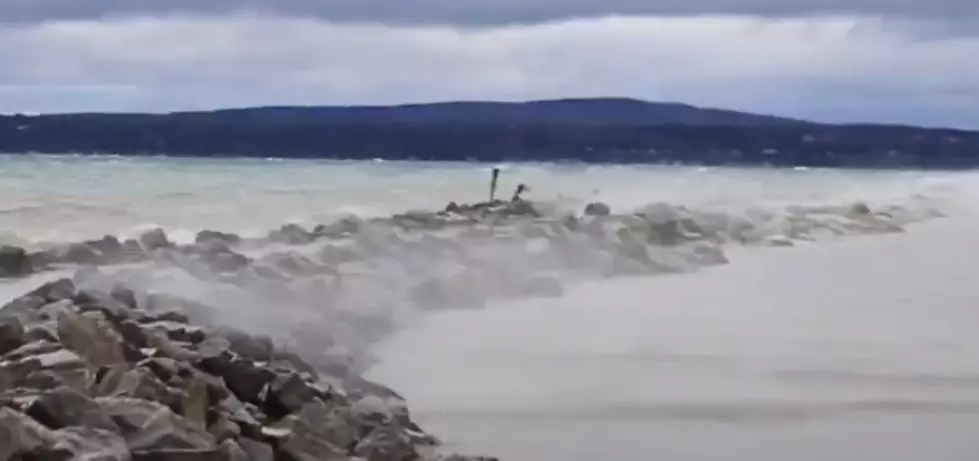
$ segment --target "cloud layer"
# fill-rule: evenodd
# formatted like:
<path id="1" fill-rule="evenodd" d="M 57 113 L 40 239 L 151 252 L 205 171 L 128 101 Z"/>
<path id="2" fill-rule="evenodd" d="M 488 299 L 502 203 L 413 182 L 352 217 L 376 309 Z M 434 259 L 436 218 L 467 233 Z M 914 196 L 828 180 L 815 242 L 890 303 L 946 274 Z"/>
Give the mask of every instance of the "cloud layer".
<path id="1" fill-rule="evenodd" d="M 637 0 L 329 0 L 166 0 L 8 0 L 0 3 L 0 21 L 29 22 L 53 19 L 89 19 L 125 15 L 156 15 L 177 13 L 226 14 L 247 11 L 261 12 L 284 16 L 311 17 L 333 21 L 370 21 L 394 24 L 429 24 L 478 25 L 512 23 L 527 23 L 609 15 L 676 16 L 729 14 L 770 16 L 857 15 L 924 17 L 949 19 L 979 17 L 979 3 L 972 0 L 670 0 L 663 1 Z"/>
<path id="2" fill-rule="evenodd" d="M 157 111 L 271 104 L 362 104 L 464 99 L 512 100 L 576 96 L 623 96 L 678 101 L 834 121 L 869 120 L 979 127 L 979 60 L 975 59 L 979 38 L 935 35 L 927 39 L 908 31 L 924 30 L 919 23 L 888 22 L 844 16 L 784 19 L 737 16 L 666 17 L 609 17 L 483 28 L 337 23 L 316 19 L 241 13 L 227 16 L 150 16 L 95 20 L 53 21 L 0 27 L 0 111 L 47 112 L 89 110 Z"/>

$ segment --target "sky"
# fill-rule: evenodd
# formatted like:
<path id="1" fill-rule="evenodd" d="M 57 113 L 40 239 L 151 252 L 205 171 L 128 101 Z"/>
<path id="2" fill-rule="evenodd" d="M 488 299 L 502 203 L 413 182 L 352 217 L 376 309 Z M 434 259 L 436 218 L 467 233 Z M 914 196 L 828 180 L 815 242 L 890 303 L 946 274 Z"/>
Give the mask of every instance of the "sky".
<path id="1" fill-rule="evenodd" d="M 686 103 L 836 122 L 881 122 L 979 128 L 979 1 L 966 0 L 464 0 L 2 0 L 0 10 L 0 112 L 167 111 L 262 105 L 319 104 L 386 104 L 459 100 L 523 100 L 568 97 L 613 96 Z"/>

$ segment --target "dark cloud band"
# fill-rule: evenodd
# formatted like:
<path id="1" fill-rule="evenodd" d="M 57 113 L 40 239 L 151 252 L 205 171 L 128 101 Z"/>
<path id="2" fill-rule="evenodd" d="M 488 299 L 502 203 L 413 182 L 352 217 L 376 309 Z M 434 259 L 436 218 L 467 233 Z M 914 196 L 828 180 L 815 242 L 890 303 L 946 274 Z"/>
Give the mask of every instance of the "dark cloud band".
<path id="1" fill-rule="evenodd" d="M 279 15 L 316 17 L 336 21 L 375 21 L 388 23 L 407 24 L 494 25 L 516 23 L 532 23 L 573 18 L 612 15 L 657 15 L 678 16 L 720 14 L 772 16 L 798 16 L 840 14 L 895 16 L 938 19 L 945 18 L 979 18 L 979 2 L 972 0 L 674 0 L 661 1 L 641 0 L 330 0 L 167 0 L 13 0 L 0 2 L 0 22 L 33 22 L 56 19 L 91 19 L 117 16 L 175 14 L 226 14 L 250 10 L 262 11 Z"/>

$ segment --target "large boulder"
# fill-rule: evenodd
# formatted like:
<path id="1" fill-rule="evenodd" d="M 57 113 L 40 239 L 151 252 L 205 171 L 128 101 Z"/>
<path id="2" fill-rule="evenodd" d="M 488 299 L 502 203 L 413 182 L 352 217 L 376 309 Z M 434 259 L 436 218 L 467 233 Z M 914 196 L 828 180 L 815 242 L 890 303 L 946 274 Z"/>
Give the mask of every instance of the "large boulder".
<path id="1" fill-rule="evenodd" d="M 21 320 L 15 317 L 9 317 L 5 318 L 0 318 L 0 356 L 19 348 L 27 342 L 26 330 Z"/>
<path id="2" fill-rule="evenodd" d="M 106 430 L 113 432 L 118 432 L 119 428 L 94 400 L 76 390 L 66 386 L 62 386 L 42 394 L 27 408 L 26 413 L 37 421 L 52 429 L 60 429 L 72 426 L 81 426 Z"/>
<path id="3" fill-rule="evenodd" d="M 15 277 L 30 274 L 33 270 L 27 251 L 21 247 L 9 246 L 0 247 L 0 277 Z"/>
<path id="4" fill-rule="evenodd" d="M 173 245 L 169 240 L 163 229 L 158 228 L 147 231 L 140 235 L 138 240 L 141 247 L 146 251 L 150 251 L 172 247 Z"/>
<path id="5" fill-rule="evenodd" d="M 594 202 L 587 205 L 584 210 L 584 215 L 589 216 L 609 216 L 611 213 L 611 208 L 607 204 L 600 202 Z"/>

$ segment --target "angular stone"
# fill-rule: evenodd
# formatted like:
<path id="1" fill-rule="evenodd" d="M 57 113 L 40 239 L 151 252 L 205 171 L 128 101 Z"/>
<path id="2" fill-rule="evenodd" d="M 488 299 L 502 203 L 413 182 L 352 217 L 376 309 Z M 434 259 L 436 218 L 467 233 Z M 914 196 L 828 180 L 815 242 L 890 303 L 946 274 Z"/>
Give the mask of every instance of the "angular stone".
<path id="1" fill-rule="evenodd" d="M 315 398 L 315 392 L 298 373 L 285 373 L 276 376 L 270 384 L 267 398 L 264 408 L 266 413 L 273 418 L 280 417 L 299 411 L 307 403 Z"/>
<path id="2" fill-rule="evenodd" d="M 134 290 L 120 284 L 115 284 L 110 290 L 110 296 L 120 302 L 132 309 L 137 309 L 137 296 Z"/>
<path id="3" fill-rule="evenodd" d="M 213 436 L 184 418 L 174 413 L 168 407 L 163 407 L 152 414 L 139 428 L 136 432 L 127 438 L 127 444 L 134 453 L 138 451 L 149 452 L 160 450 L 190 450 L 213 451 L 217 449 Z"/>
<path id="4" fill-rule="evenodd" d="M 139 243 L 141 247 L 147 251 L 151 251 L 159 249 L 169 248 L 174 245 L 169 240 L 165 232 L 161 228 L 156 228 L 143 233 L 139 237 Z"/>
<path id="5" fill-rule="evenodd" d="M 611 208 L 607 204 L 600 202 L 593 202 L 586 205 L 584 211 L 584 215 L 589 216 L 609 216 L 611 213 Z"/>
<path id="6" fill-rule="evenodd" d="M 102 397 L 94 399 L 104 413 L 110 417 L 119 427 L 122 435 L 132 434 L 138 431 L 158 412 L 162 411 L 168 407 L 160 403 L 146 400 L 131 398 L 109 397 Z"/>
<path id="7" fill-rule="evenodd" d="M 377 426 L 365 437 L 358 442 L 353 450 L 353 454 L 363 458 L 367 461 L 412 461 L 418 459 L 419 455 L 409 435 L 402 429 L 395 425 Z"/>
<path id="8" fill-rule="evenodd" d="M 93 427 L 69 427 L 54 432 L 53 436 L 56 441 L 51 451 L 55 457 L 51 459 L 68 459 L 80 461 L 131 461 L 130 453 L 124 439 L 120 436 L 113 432 Z"/>
<path id="9" fill-rule="evenodd" d="M 27 252 L 23 248 L 11 246 L 2 246 L 0 249 L 0 277 L 14 277 L 27 275 L 34 271 Z"/>
<path id="10" fill-rule="evenodd" d="M 202 230 L 195 236 L 195 242 L 200 243 L 211 241 L 218 241 L 230 244 L 234 244 L 238 243 L 242 240 L 240 236 L 232 233 L 227 233 L 211 230 Z"/>
<path id="11" fill-rule="evenodd" d="M 238 398 L 244 402 L 259 404 L 264 402 L 267 387 L 276 376 L 275 373 L 265 368 L 256 366 L 250 361 L 240 359 L 229 362 L 224 370 L 218 369 L 216 375 L 223 377 L 226 385 Z"/>
<path id="12" fill-rule="evenodd" d="M 106 322 L 69 312 L 59 316 L 58 330 L 59 338 L 66 347 L 79 355 L 89 363 L 96 367 L 109 366 L 126 363 L 126 358 L 122 345 L 123 341 L 120 335 Z"/>
<path id="13" fill-rule="evenodd" d="M 159 402 L 168 406 L 176 406 L 180 398 L 180 393 L 169 388 L 149 370 L 144 367 L 123 372 L 117 379 L 106 379 L 99 383 L 97 390 L 97 395 L 104 396 L 137 398 Z M 116 367 L 115 370 L 119 370 L 123 367 Z"/>
<path id="14" fill-rule="evenodd" d="M 60 429 L 71 426 L 82 426 L 106 430 L 112 432 L 118 432 L 119 428 L 94 400 L 79 392 L 69 387 L 60 387 L 44 393 L 27 408 L 26 413 L 37 421 L 52 429 Z"/>
<path id="15" fill-rule="evenodd" d="M 64 278 L 46 283 L 37 288 L 29 293 L 28 296 L 33 296 L 44 300 L 48 303 L 73 299 L 77 290 L 73 281 L 68 278 Z"/>
<path id="16" fill-rule="evenodd" d="M 18 460 L 23 459 L 27 456 L 41 456 L 55 445 L 55 437 L 53 432 L 23 413 L 18 412 L 10 408 L 0 407 L 0 460 Z"/>
<path id="17" fill-rule="evenodd" d="M 201 429 L 207 429 L 207 419 L 210 402 L 207 382 L 198 377 L 192 379 L 184 394 L 181 407 L 184 418 Z"/>
<path id="18" fill-rule="evenodd" d="M 346 453 L 353 447 L 359 432 L 358 423 L 347 408 L 336 406 L 332 407 L 321 401 L 316 400 L 305 405 L 299 413 L 288 417 L 278 424 L 267 429 L 266 433 L 273 438 L 279 439 L 278 450 L 298 461 L 346 460 Z"/>
<path id="19" fill-rule="evenodd" d="M 255 336 L 236 330 L 228 328 L 220 328 L 213 333 L 217 335 L 222 336 L 228 340 L 229 344 L 229 349 L 243 358 L 256 361 L 271 361 L 274 350 L 272 341 L 269 337 L 259 336 Z"/>
<path id="20" fill-rule="evenodd" d="M 25 328 L 20 319 L 13 317 L 7 318 L 0 318 L 0 356 L 19 348 L 28 342 Z"/>
<path id="21" fill-rule="evenodd" d="M 93 290 L 81 290 L 76 295 L 74 299 L 75 303 L 79 305 L 79 311 L 83 312 L 96 311 L 103 312 L 109 318 L 117 322 L 127 319 L 139 313 L 131 308 L 131 307 L 116 299 L 111 294 Z"/>
<path id="22" fill-rule="evenodd" d="M 61 249 L 56 256 L 58 262 L 85 265 L 98 265 L 104 263 L 105 261 L 101 252 L 85 243 L 72 243 Z"/>
<path id="23" fill-rule="evenodd" d="M 52 302 L 46 304 L 40 307 L 37 311 L 41 318 L 48 320 L 56 319 L 63 313 L 75 312 L 75 306 L 71 299 L 64 299 L 64 300 Z"/>
<path id="24" fill-rule="evenodd" d="M 249 439 L 243 439 L 238 440 L 239 445 L 247 455 L 247 459 L 251 461 L 274 461 L 274 449 L 268 444 Z"/>

